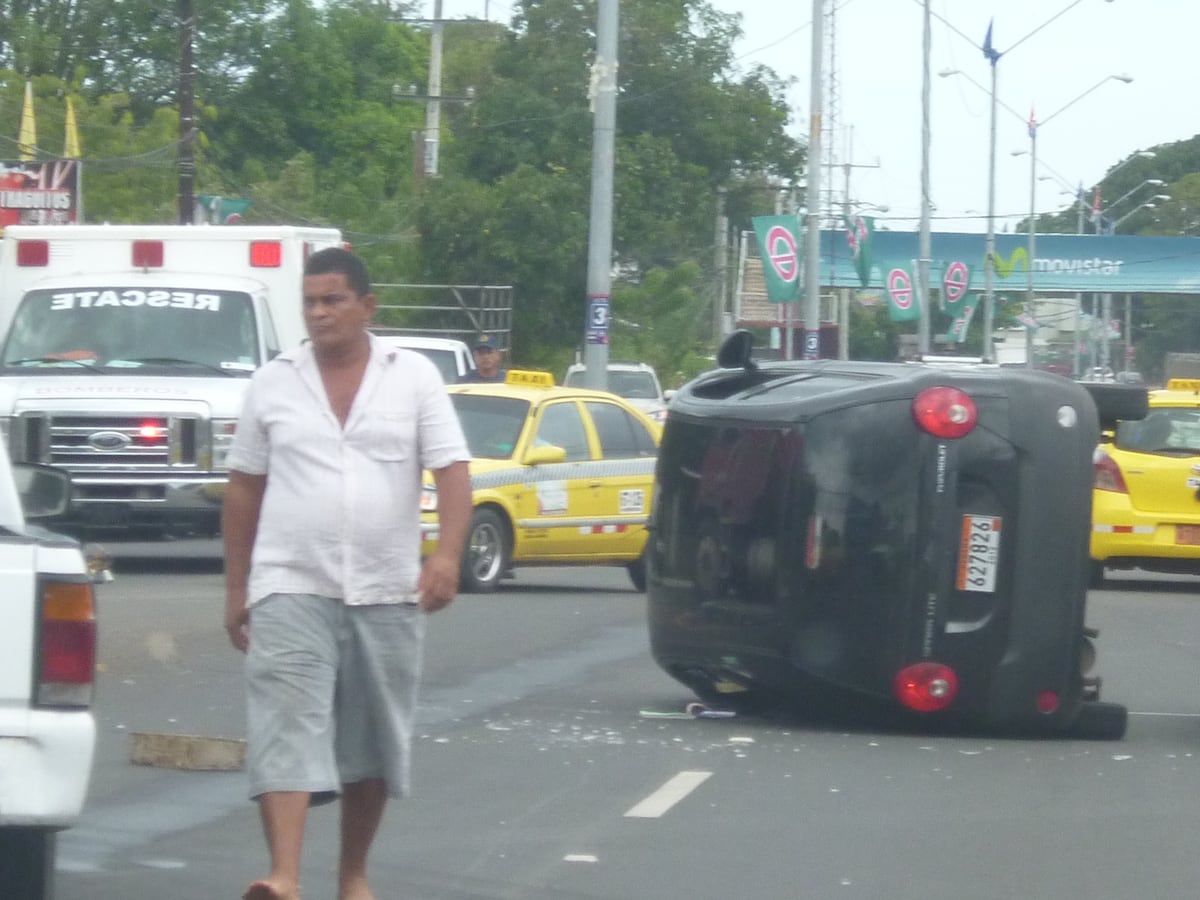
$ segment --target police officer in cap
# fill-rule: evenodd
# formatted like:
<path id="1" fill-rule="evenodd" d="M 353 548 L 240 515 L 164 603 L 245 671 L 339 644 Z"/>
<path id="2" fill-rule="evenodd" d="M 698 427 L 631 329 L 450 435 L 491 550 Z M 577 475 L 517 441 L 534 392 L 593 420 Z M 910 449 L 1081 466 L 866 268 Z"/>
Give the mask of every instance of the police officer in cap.
<path id="1" fill-rule="evenodd" d="M 504 383 L 506 376 L 506 370 L 500 366 L 501 351 L 497 334 L 490 333 L 481 333 L 477 338 L 473 346 L 473 355 L 477 370 L 466 373 L 458 379 L 459 383 Z"/>

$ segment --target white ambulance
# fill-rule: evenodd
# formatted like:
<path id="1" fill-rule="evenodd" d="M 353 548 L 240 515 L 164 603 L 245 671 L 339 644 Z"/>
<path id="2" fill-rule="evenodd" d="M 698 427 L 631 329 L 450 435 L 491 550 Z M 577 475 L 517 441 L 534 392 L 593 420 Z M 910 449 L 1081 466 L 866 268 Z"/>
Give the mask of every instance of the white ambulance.
<path id="1" fill-rule="evenodd" d="M 112 528 L 148 536 L 216 533 L 227 474 L 225 460 L 250 374 L 261 364 L 305 339 L 300 292 L 304 260 L 313 251 L 343 244 L 339 230 L 277 226 L 159 226 L 62 225 L 7 227 L 0 244 L 0 434 L 14 461 L 51 464 L 70 471 L 74 486 L 74 524 L 81 529 Z"/>

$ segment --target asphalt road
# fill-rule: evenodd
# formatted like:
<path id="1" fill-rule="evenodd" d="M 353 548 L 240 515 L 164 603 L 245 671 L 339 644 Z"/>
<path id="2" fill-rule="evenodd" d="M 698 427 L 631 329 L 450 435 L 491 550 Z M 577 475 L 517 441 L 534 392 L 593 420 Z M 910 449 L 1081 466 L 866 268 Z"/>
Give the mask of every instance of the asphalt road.
<path id="1" fill-rule="evenodd" d="M 1200 874 L 1196 835 L 1200 832 L 1200 580 L 1123 578 L 1091 598 L 1090 624 L 1101 628 L 1099 663 L 1106 698 L 1127 703 L 1134 714 L 1123 742 L 1041 741 L 904 733 L 857 725 L 740 717 L 721 719 L 656 718 L 645 713 L 680 712 L 691 696 L 649 659 L 642 596 L 631 592 L 622 569 L 525 569 L 496 596 L 464 596 L 430 622 L 426 680 L 415 747 L 414 796 L 391 806 L 371 864 L 378 900 L 671 900 L 816 898 L 1117 900 L 1194 897 Z M 130 764 L 131 734 L 138 731 L 237 737 L 243 734 L 240 661 L 220 629 L 222 579 L 212 544 L 180 542 L 143 548 L 115 547 L 117 580 L 101 588 L 100 746 L 85 820 L 60 840 L 59 900 L 209 900 L 239 897 L 247 882 L 264 873 L 265 856 L 255 808 L 244 796 L 243 773 L 183 771 Z M 311 814 L 303 885 L 305 898 L 333 898 L 337 809 L 325 806 Z"/>

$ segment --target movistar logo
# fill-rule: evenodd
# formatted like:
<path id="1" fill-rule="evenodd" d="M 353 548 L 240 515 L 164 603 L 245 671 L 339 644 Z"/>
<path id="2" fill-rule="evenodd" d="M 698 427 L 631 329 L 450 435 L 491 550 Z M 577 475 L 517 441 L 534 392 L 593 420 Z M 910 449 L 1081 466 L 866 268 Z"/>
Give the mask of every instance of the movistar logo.
<path id="1" fill-rule="evenodd" d="M 1086 259 L 1053 257 L 1043 258 L 1034 259 L 1033 267 L 1035 272 L 1059 275 L 1119 276 L 1123 260 L 1104 259 L 1096 257 Z M 1016 271 L 1029 272 L 1029 257 L 1025 247 L 1016 247 L 1007 258 L 998 253 L 994 253 L 995 271 L 1000 278 L 1007 279 Z"/>
<path id="2" fill-rule="evenodd" d="M 1000 277 L 1007 279 L 1019 264 L 1023 270 L 1028 270 L 1028 254 L 1024 247 L 1018 247 L 1006 259 L 998 253 L 994 254 L 995 270 Z"/>

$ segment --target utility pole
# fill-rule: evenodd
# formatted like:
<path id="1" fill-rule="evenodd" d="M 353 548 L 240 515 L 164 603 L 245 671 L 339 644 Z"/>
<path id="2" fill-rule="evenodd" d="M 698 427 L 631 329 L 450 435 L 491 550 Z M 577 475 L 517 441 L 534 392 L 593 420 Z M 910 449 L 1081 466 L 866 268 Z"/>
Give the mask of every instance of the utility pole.
<path id="1" fill-rule="evenodd" d="M 726 212 L 726 188 L 720 185 L 717 189 L 717 196 L 715 246 L 715 292 L 713 308 L 713 334 L 714 348 L 719 348 L 724 336 L 724 320 L 725 306 L 728 289 L 728 220 Z"/>
<path id="2" fill-rule="evenodd" d="M 824 21 L 824 0 L 813 0 L 810 99 L 811 106 L 807 174 L 807 202 L 805 236 L 804 297 L 804 338 L 803 359 L 820 359 L 820 186 L 823 101 L 822 62 L 822 41 Z M 792 337 L 789 328 L 787 346 L 790 351 Z"/>
<path id="3" fill-rule="evenodd" d="M 423 175 L 433 177 L 438 175 L 439 159 L 441 80 L 444 23 L 442 17 L 442 0 L 435 0 L 431 36 L 430 74 L 428 82 L 424 147 L 424 158 Z"/>
<path id="4" fill-rule="evenodd" d="M 195 174 L 194 145 L 194 66 L 193 56 L 194 13 L 192 0 L 178 0 L 177 9 L 180 30 L 179 129 L 180 134 L 177 165 L 178 173 L 178 222 L 185 225 L 194 223 L 194 178 Z"/>
<path id="5" fill-rule="evenodd" d="M 597 50 L 591 73 L 590 94 L 594 119 L 592 163 L 584 359 L 586 387 L 602 390 L 607 388 L 608 347 L 611 316 L 611 289 L 614 158 L 618 53 L 619 0 L 598 0 L 597 27 Z"/>
<path id="6" fill-rule="evenodd" d="M 921 194 L 921 214 L 919 236 L 917 283 L 918 320 L 918 351 L 921 356 L 928 354 L 930 349 L 930 324 L 931 318 L 930 297 L 931 233 L 930 212 L 931 208 L 930 185 L 930 55 L 931 46 L 930 0 L 924 0 L 923 21 L 922 131 Z"/>

